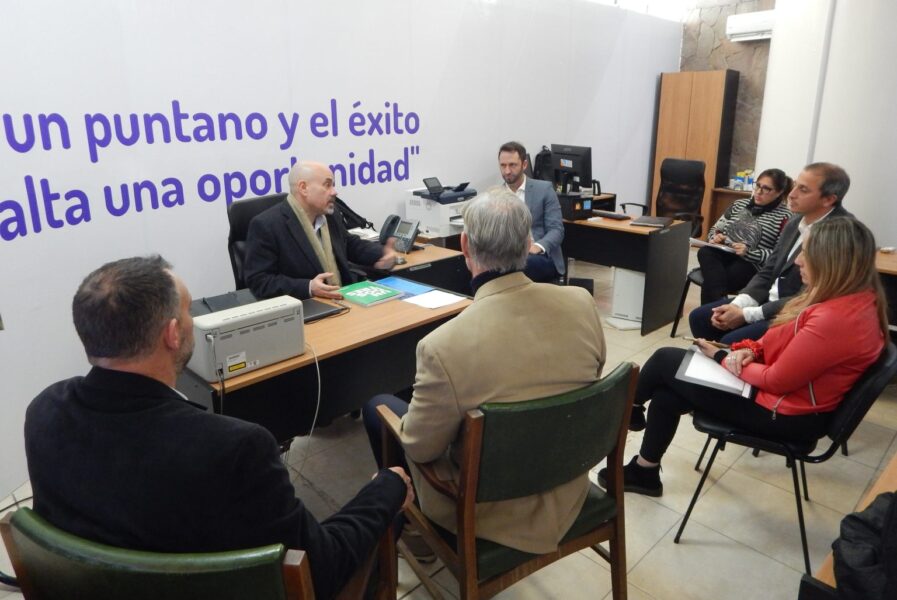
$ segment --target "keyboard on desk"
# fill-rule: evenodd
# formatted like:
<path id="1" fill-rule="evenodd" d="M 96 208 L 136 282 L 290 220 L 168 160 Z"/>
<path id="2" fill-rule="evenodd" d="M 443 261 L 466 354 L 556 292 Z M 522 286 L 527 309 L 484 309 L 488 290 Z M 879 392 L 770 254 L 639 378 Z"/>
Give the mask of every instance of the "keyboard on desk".
<path id="1" fill-rule="evenodd" d="M 592 212 L 595 216 L 613 219 L 616 220 L 626 220 L 632 218 L 626 214 L 609 211 L 601 210 L 593 210 Z"/>

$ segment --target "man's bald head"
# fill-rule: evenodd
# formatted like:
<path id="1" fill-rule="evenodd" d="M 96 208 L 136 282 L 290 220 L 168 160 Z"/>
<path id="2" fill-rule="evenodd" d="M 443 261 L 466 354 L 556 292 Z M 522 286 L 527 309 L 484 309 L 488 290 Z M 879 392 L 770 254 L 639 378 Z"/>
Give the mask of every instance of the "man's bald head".
<path id="1" fill-rule="evenodd" d="M 310 161 L 299 161 L 291 168 L 288 178 L 291 192 L 308 215 L 313 220 L 319 216 L 332 214 L 335 208 L 336 189 L 334 183 L 334 175 L 330 168 L 323 163 Z"/>

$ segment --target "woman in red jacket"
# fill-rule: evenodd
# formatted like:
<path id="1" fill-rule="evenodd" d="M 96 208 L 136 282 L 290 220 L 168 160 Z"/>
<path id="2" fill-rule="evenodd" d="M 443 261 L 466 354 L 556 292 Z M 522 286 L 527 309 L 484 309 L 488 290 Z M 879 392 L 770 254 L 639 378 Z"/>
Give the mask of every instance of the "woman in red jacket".
<path id="1" fill-rule="evenodd" d="M 804 286 L 803 292 L 788 302 L 760 341 L 745 340 L 732 345 L 731 351 L 721 350 L 700 339 L 697 343 L 702 352 L 754 387 L 755 397 L 749 398 L 682 381 L 674 378 L 686 350 L 677 348 L 660 348 L 645 364 L 638 381 L 631 429 L 638 431 L 644 403 L 650 400 L 645 432 L 640 451 L 624 469 L 625 490 L 659 497 L 663 492 L 658 470 L 662 457 L 674 437 L 680 416 L 695 409 L 736 424 L 751 433 L 788 440 L 816 440 L 825 435 L 828 413 L 835 410 L 845 394 L 868 367 L 879 357 L 888 334 L 885 298 L 875 265 L 875 240 L 868 228 L 853 218 L 827 218 L 814 225 L 797 260 Z M 598 476 L 603 484 L 605 471 Z"/>

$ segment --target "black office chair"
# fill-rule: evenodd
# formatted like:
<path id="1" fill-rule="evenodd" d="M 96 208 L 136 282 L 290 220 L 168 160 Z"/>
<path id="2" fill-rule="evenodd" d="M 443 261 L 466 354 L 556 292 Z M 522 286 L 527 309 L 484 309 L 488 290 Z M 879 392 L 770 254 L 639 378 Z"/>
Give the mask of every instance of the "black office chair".
<path id="1" fill-rule="evenodd" d="M 245 257 L 245 244 L 250 221 L 257 215 L 284 200 L 287 195 L 282 193 L 233 202 L 228 209 L 228 217 L 230 228 L 228 239 L 228 249 L 235 282 L 236 291 L 247 287 L 243 274 L 243 265 Z"/>
<path id="2" fill-rule="evenodd" d="M 770 439 L 739 430 L 736 426 L 698 411 L 694 412 L 693 425 L 697 430 L 717 440 L 674 541 L 678 543 L 719 450 L 729 443 L 765 451 L 785 457 L 787 466 L 791 469 L 806 572 L 811 575 L 810 564 L 801 498 L 801 485 L 802 481 L 804 498 L 809 501 L 805 463 L 821 463 L 831 458 L 842 444 L 846 442 L 885 387 L 897 373 L 897 347 L 889 342 L 879 358 L 857 381 L 844 397 L 838 408 L 830 415 L 827 434 L 832 444 L 821 454 L 811 454 L 819 441 L 803 442 L 791 442 Z M 802 480 L 798 480 L 797 467 L 799 462 Z"/>
<path id="3" fill-rule="evenodd" d="M 666 216 L 681 220 L 688 220 L 693 223 L 692 232 L 692 237 L 699 236 L 703 220 L 701 209 L 705 187 L 704 173 L 705 169 L 705 162 L 699 161 L 668 158 L 661 163 L 661 181 L 656 202 L 656 216 Z"/>
<path id="4" fill-rule="evenodd" d="M 667 158 L 662 161 L 660 172 L 660 184 L 655 204 L 655 215 L 692 222 L 692 237 L 699 237 L 703 221 L 701 210 L 705 187 L 704 175 L 705 165 L 704 161 L 699 161 L 671 158 Z M 642 214 L 646 214 L 648 206 L 638 203 L 620 203 L 625 213 L 627 206 L 635 206 L 640 208 Z"/>

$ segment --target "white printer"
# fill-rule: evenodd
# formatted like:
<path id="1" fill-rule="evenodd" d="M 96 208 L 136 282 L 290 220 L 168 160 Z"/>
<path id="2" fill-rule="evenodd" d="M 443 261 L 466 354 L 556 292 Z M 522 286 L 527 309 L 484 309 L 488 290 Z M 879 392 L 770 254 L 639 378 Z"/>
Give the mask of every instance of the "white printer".
<path id="1" fill-rule="evenodd" d="M 421 196 L 413 195 L 405 200 L 405 218 L 419 221 L 419 234 L 429 237 L 445 237 L 458 234 L 463 230 L 463 211 L 470 200 L 460 200 L 449 203 L 444 203 Z M 475 195 L 476 190 L 469 190 Z"/>
<path id="2" fill-rule="evenodd" d="M 302 302 L 292 297 L 284 295 L 194 317 L 195 350 L 188 364 L 188 368 L 209 382 L 230 378 L 304 353 L 305 347 Z"/>

